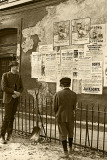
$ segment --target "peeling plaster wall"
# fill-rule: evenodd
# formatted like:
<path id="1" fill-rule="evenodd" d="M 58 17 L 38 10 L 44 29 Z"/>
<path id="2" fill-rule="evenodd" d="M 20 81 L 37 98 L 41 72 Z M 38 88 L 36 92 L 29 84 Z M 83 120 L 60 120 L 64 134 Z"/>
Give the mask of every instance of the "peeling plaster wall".
<path id="1" fill-rule="evenodd" d="M 32 52 L 37 51 L 38 51 L 38 44 L 51 44 L 53 41 L 53 22 L 60 21 L 70 20 L 89 17 L 91 18 L 91 24 L 105 24 L 107 21 L 107 1 L 105 0 L 68 0 L 66 1 L 61 3 L 57 5 L 53 5 L 30 10 L 31 11 L 24 11 L 21 13 L 16 14 L 7 16 L 5 16 L 5 19 L 16 18 L 16 19 L 19 17 L 23 18 L 22 29 L 22 55 L 21 59 L 22 67 L 22 76 L 24 84 L 25 90 L 26 93 L 30 90 L 34 89 L 36 83 L 36 79 L 31 79 L 31 63 L 30 56 Z M 105 97 L 107 93 L 106 89 L 104 90 L 105 95 L 80 95 L 79 94 L 78 99 L 87 102 L 96 104 L 98 103 L 102 103 L 103 100 L 103 104 L 104 106 L 107 102 Z M 49 90 L 53 95 L 55 91 L 55 84 L 49 84 Z M 2 20 L 3 22 L 3 18 L 2 16 Z"/>
<path id="2" fill-rule="evenodd" d="M 89 17 L 91 18 L 91 24 L 101 24 L 106 23 L 107 20 L 106 15 L 106 10 L 105 6 L 106 2 L 105 0 L 89 0 L 91 1 L 85 0 L 80 0 L 81 3 L 78 3 L 79 0 L 78 1 L 74 0 L 70 0 L 68 1 L 60 4 L 56 6 L 50 6 L 46 7 L 47 14 L 42 20 L 38 22 L 35 26 L 24 29 L 22 33 L 24 38 L 26 39 L 23 48 L 25 44 L 25 48 L 26 47 L 28 41 L 30 42 L 29 46 L 27 48 L 29 48 L 33 45 L 32 42 L 31 36 L 37 34 L 39 38 L 40 42 L 41 40 L 40 44 L 48 44 L 53 43 L 53 22 L 70 20 L 82 18 Z M 100 14 L 99 12 L 100 10 Z"/>

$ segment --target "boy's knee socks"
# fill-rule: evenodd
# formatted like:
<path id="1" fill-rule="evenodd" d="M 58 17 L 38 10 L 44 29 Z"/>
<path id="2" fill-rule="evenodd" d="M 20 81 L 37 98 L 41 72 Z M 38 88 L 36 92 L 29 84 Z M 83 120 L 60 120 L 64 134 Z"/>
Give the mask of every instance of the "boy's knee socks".
<path id="1" fill-rule="evenodd" d="M 73 138 L 68 138 L 69 146 L 70 147 L 72 147 Z"/>
<path id="2" fill-rule="evenodd" d="M 65 141 L 62 141 L 63 150 L 66 151 L 67 151 L 67 140 L 63 140 Z"/>

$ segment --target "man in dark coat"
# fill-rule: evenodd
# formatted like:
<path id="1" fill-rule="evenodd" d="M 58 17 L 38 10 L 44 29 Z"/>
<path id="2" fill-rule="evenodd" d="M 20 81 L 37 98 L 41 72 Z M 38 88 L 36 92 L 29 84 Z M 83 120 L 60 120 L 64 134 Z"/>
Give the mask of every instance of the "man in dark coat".
<path id="1" fill-rule="evenodd" d="M 70 150 L 71 153 L 72 149 L 73 134 L 74 124 L 74 111 L 76 107 L 77 97 L 76 93 L 70 90 L 69 88 L 71 83 L 71 79 L 67 77 L 60 79 L 60 85 L 63 89 L 55 94 L 54 97 L 54 111 L 56 115 L 56 118 L 58 123 L 58 127 L 59 131 L 60 139 L 62 142 L 62 144 L 64 152 L 64 157 L 69 157 L 67 146 L 67 137 L 68 135 L 68 139 Z"/>
<path id="2" fill-rule="evenodd" d="M 12 137 L 12 133 L 13 127 L 14 117 L 16 113 L 18 104 L 19 97 L 22 91 L 23 91 L 23 87 L 21 78 L 18 72 L 19 66 L 18 67 L 18 63 L 17 61 L 13 61 L 11 62 L 10 62 L 9 66 L 11 67 L 11 71 L 7 72 L 2 75 L 1 87 L 3 91 L 3 101 L 5 108 L 5 114 L 1 129 L 1 142 L 4 144 L 6 144 L 9 139 L 10 141 L 11 135 Z M 7 131 L 7 139 L 5 139 L 5 135 Z"/>

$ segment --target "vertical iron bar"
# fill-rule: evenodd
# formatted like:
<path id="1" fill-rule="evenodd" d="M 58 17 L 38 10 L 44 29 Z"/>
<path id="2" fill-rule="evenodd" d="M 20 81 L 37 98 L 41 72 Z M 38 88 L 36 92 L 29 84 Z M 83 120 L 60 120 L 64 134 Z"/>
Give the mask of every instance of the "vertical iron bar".
<path id="1" fill-rule="evenodd" d="M 46 137 L 47 135 L 47 97 L 46 99 Z"/>
<path id="2" fill-rule="evenodd" d="M 55 116 L 55 144 L 56 142 L 56 114 Z"/>
<path id="3" fill-rule="evenodd" d="M 88 104 L 86 107 L 86 131 L 85 144 L 85 148 L 87 144 L 87 137 L 88 139 L 88 143 L 90 147 L 89 137 L 88 124 Z"/>
<path id="4" fill-rule="evenodd" d="M 85 142 L 85 148 L 87 144 L 87 105 L 86 107 L 86 111 L 85 109 L 86 113 L 86 129 Z"/>
<path id="5" fill-rule="evenodd" d="M 34 127 L 34 114 L 35 104 L 34 97 L 33 99 L 33 129 Z"/>
<path id="6" fill-rule="evenodd" d="M 39 123 L 38 118 L 38 93 L 35 92 L 36 96 L 36 102 L 35 100 L 36 108 L 36 125 L 38 128 L 38 121 Z"/>
<path id="7" fill-rule="evenodd" d="M 89 132 L 89 128 L 87 134 L 88 132 L 88 144 L 90 148 L 90 143 Z M 87 129 L 88 127 L 88 120 L 89 110 L 87 110 Z"/>
<path id="8" fill-rule="evenodd" d="M 105 129 L 106 117 L 106 108 L 105 106 L 104 113 L 104 125 L 103 138 L 103 156 L 104 158 L 105 148 Z"/>
<path id="9" fill-rule="evenodd" d="M 81 124 L 82 120 L 82 102 L 81 105 L 80 110 L 81 108 L 80 113 L 80 144 L 81 146 L 81 142 L 82 130 Z"/>
<path id="10" fill-rule="evenodd" d="M 42 119 L 43 119 L 44 111 L 43 110 L 44 106 L 43 105 L 44 105 L 44 101 L 42 97 L 42 107 L 41 106 L 42 112 L 41 111 L 42 115 Z"/>
<path id="11" fill-rule="evenodd" d="M 20 112 L 19 114 L 20 110 L 21 97 L 20 98 L 20 102 L 18 108 L 18 134 L 20 129 L 19 126 L 20 126 L 19 124 L 20 114 L 19 116 Z"/>
<path id="12" fill-rule="evenodd" d="M 44 105 L 44 100 L 42 96 L 42 106 L 41 106 L 41 109 L 42 109 L 41 113 L 42 113 L 41 119 L 42 118 L 42 123 L 44 121 L 44 118 L 43 115 L 44 115 L 44 111 L 43 111 L 44 106 L 43 106 Z M 44 129 L 44 124 L 42 124 L 43 125 L 43 128 L 42 129 Z M 42 135 L 43 135 L 43 132 L 42 132 Z M 43 130 L 42 130 L 43 131 Z"/>
<path id="13" fill-rule="evenodd" d="M 27 117 L 26 112 L 27 114 L 26 108 L 27 106 L 26 105 L 27 101 L 26 103 L 26 96 L 25 98 L 25 134 L 27 134 Z"/>
<path id="14" fill-rule="evenodd" d="M 74 142 L 76 145 L 76 106 L 74 112 L 75 113 L 74 122 L 75 127 L 75 131 Z"/>
<path id="15" fill-rule="evenodd" d="M 98 123 L 97 136 L 97 151 L 99 147 L 99 118 L 100 114 L 99 109 L 99 104 L 98 106 Z"/>
<path id="16" fill-rule="evenodd" d="M 30 97 L 29 95 L 29 134 L 30 132 L 30 128 L 31 130 L 30 123 L 30 106 L 31 102 Z"/>
<path id="17" fill-rule="evenodd" d="M 93 146 L 93 123 L 94 111 L 94 107 L 92 105 L 92 126 L 91 139 L 91 149 Z"/>
<path id="18" fill-rule="evenodd" d="M 52 131 L 52 98 L 50 102 L 51 103 L 50 106 L 51 110 L 50 108 L 50 141 L 51 143 Z"/>
<path id="19" fill-rule="evenodd" d="M 23 101 L 21 97 L 21 102 L 22 114 L 22 135 L 23 133 L 23 108 L 24 110 Z M 25 97 L 24 96 L 24 98 L 25 98 Z"/>

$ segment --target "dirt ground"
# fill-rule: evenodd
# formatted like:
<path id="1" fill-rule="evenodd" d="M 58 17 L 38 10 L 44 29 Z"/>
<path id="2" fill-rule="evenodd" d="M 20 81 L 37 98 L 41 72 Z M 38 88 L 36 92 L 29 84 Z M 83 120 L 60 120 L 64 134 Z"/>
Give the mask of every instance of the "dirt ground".
<path id="1" fill-rule="evenodd" d="M 60 157 L 63 153 L 62 146 L 53 142 L 43 141 L 43 140 L 40 142 L 36 144 L 37 143 L 32 143 L 30 139 L 26 139 L 22 137 L 17 136 L 13 136 L 11 140 L 8 144 L 1 144 L 0 142 L 0 160 L 60 160 L 64 159 Z M 84 150 L 84 148 L 75 147 L 77 148 L 72 147 L 74 148 L 74 153 L 73 151 L 72 155 L 69 155 L 69 160 L 93 160 L 91 159 L 100 160 L 107 160 L 107 156 L 106 155 L 104 159 L 103 156 L 103 155 L 104 154 L 93 151 L 89 150 L 90 149 Z"/>

